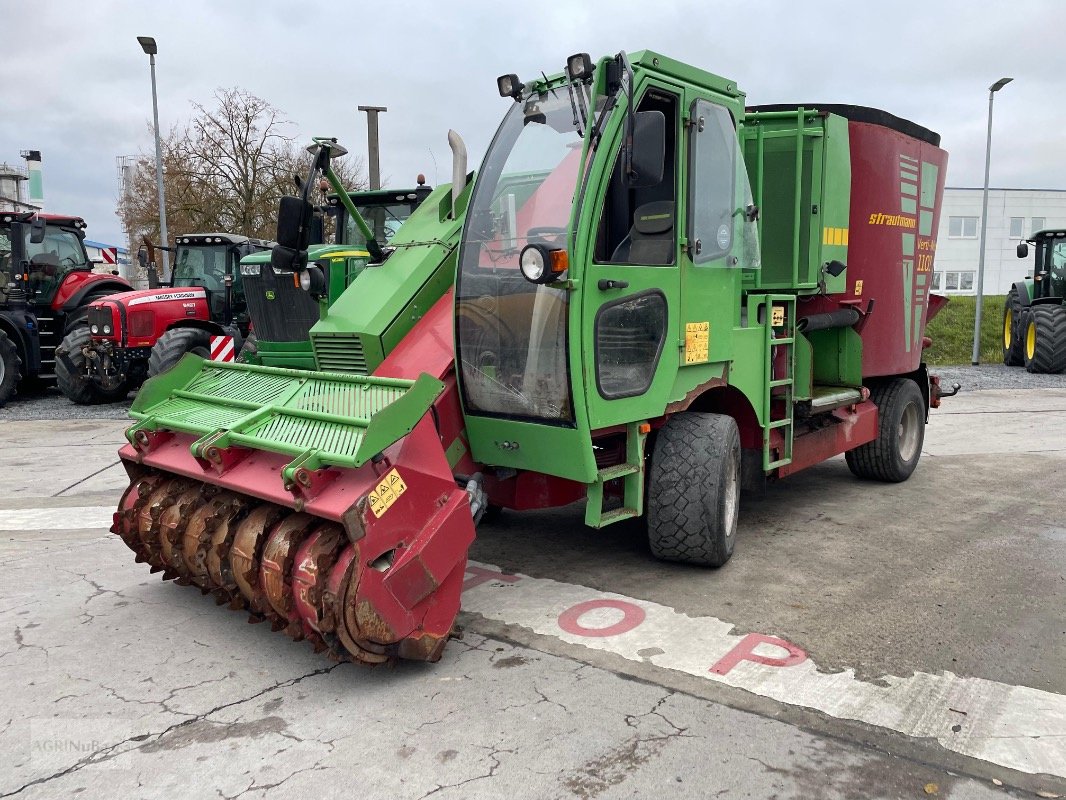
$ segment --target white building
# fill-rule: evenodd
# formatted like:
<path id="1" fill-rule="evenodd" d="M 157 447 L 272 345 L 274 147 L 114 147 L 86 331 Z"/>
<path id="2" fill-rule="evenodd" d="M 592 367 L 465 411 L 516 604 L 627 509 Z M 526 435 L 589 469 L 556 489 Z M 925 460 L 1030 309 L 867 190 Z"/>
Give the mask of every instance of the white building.
<path id="1" fill-rule="evenodd" d="M 1032 273 L 1033 253 L 1025 260 L 1016 257 L 1017 244 L 1041 229 L 1066 228 L 1066 190 L 989 188 L 985 258 L 984 295 L 1005 295 L 1012 283 Z M 948 294 L 976 294 L 983 188 L 946 187 L 944 192 L 934 265 L 933 290 Z"/>

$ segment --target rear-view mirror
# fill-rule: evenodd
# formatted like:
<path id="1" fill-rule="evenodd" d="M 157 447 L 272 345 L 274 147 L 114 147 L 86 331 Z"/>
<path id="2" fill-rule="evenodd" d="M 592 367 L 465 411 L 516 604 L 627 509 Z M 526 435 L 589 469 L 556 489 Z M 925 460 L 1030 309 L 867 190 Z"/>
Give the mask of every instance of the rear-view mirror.
<path id="1" fill-rule="evenodd" d="M 44 241 L 46 230 L 46 225 L 45 221 L 39 218 L 35 218 L 31 224 L 31 228 L 30 243 L 39 244 Z"/>
<path id="2" fill-rule="evenodd" d="M 1018 243 L 1016 252 L 1018 258 L 1026 258 L 1028 255 L 1028 243 L 1023 241 Z"/>
<path id="3" fill-rule="evenodd" d="M 279 209 L 276 240 L 282 247 L 296 251 L 306 250 L 309 242 L 310 226 L 314 207 L 304 199 L 291 196 L 285 196 L 281 198 Z"/>

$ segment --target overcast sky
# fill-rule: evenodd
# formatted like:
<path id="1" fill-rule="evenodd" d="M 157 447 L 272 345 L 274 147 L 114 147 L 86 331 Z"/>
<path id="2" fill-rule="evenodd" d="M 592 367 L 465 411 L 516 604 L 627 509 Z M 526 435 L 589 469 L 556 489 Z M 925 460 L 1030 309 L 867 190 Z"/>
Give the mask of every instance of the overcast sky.
<path id="1" fill-rule="evenodd" d="M 1016 79 L 996 96 L 991 184 L 995 186 L 1066 189 L 1066 49 L 1058 42 L 1066 24 L 1066 1 L 1046 0 L 1000 4 L 965 2 L 714 2 L 710 0 L 510 3 L 504 2 L 300 2 L 191 0 L 173 3 L 67 0 L 34 3 L 0 0 L 4 45 L 0 50 L 0 162 L 21 163 L 20 149 L 42 150 L 47 210 L 84 215 L 90 239 L 125 245 L 115 210 L 118 188 L 116 156 L 152 152 L 149 63 L 134 37 L 147 34 L 156 37 L 161 127 L 165 130 L 188 119 L 193 101 L 209 104 L 217 87 L 240 87 L 268 100 L 284 112 L 294 136 L 335 135 L 354 153 L 366 153 L 365 115 L 356 111 L 358 104 L 388 106 L 381 119 L 382 172 L 394 185 L 411 184 L 420 171 L 434 184 L 450 179 L 447 128 L 457 129 L 469 146 L 472 167 L 476 167 L 508 103 L 496 94 L 495 76 L 513 71 L 523 77 L 560 70 L 569 54 L 586 50 L 595 58 L 622 50 L 652 49 L 735 80 L 751 104 L 823 101 L 879 107 L 939 132 L 950 155 L 947 181 L 955 187 L 982 184 L 988 86 L 1002 76 Z"/>

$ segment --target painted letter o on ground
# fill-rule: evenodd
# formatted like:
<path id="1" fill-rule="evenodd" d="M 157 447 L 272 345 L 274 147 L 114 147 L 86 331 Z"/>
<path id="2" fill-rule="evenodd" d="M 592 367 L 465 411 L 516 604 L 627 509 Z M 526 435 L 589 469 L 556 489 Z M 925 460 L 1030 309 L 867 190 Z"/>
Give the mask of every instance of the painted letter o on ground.
<path id="1" fill-rule="evenodd" d="M 602 638 L 625 633 L 639 626 L 644 620 L 646 615 L 644 609 L 634 603 L 618 600 L 600 599 L 578 603 L 560 614 L 558 624 L 562 630 L 573 635 Z M 580 618 L 591 611 L 603 608 L 621 610 L 624 616 L 620 621 L 604 628 L 590 628 L 580 624 Z"/>

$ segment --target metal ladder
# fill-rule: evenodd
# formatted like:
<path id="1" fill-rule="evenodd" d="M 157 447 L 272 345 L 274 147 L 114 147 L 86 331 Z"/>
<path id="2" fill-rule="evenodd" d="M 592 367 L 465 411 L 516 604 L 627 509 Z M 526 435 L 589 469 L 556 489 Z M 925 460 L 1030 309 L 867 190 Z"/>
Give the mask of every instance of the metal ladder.
<path id="1" fill-rule="evenodd" d="M 596 481 L 588 485 L 585 514 L 585 525 L 594 528 L 601 528 L 612 523 L 642 515 L 644 502 L 644 447 L 647 435 L 647 422 L 642 421 L 626 424 L 626 457 L 624 463 L 599 469 Z M 605 483 L 623 477 L 623 502 L 620 508 L 604 511 L 603 506 Z"/>
<path id="2" fill-rule="evenodd" d="M 766 375 L 763 414 L 763 470 L 767 472 L 792 463 L 794 435 L 794 389 L 795 367 L 795 308 L 796 300 L 794 295 L 770 294 L 759 296 L 756 300 L 756 312 L 760 306 L 764 309 L 764 331 Z M 786 347 L 786 374 L 783 378 L 773 379 L 775 348 Z M 771 436 L 774 429 L 782 430 L 783 446 L 778 458 L 773 458 Z M 784 405 L 784 416 L 774 419 L 773 413 L 776 388 L 783 388 L 783 393 L 776 396 Z M 784 336 L 774 338 L 776 330 L 781 330 Z M 779 315 L 775 320 L 775 310 Z"/>

